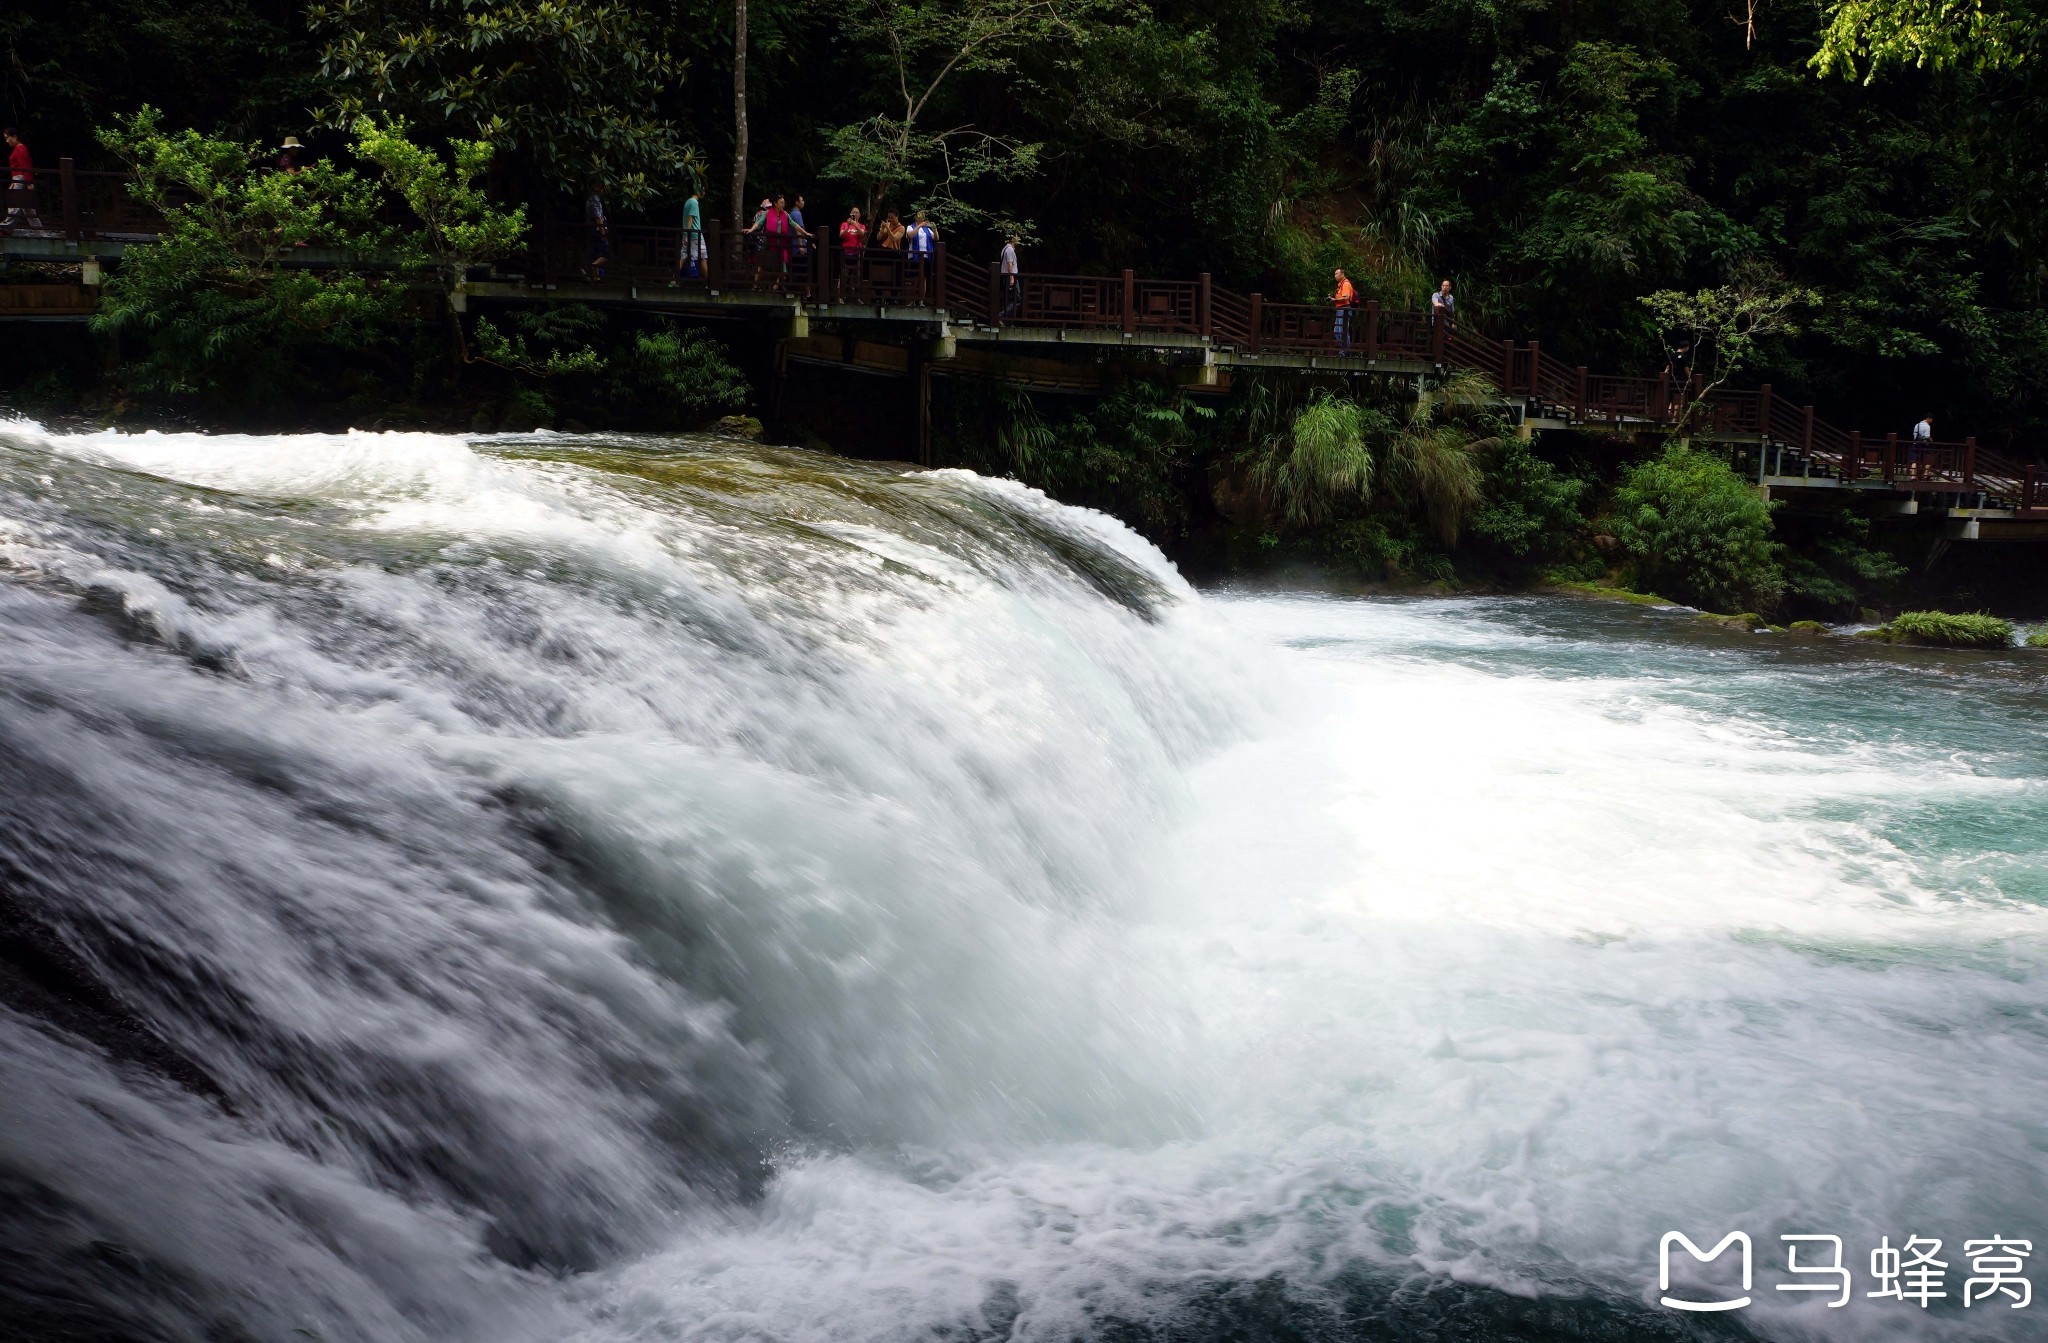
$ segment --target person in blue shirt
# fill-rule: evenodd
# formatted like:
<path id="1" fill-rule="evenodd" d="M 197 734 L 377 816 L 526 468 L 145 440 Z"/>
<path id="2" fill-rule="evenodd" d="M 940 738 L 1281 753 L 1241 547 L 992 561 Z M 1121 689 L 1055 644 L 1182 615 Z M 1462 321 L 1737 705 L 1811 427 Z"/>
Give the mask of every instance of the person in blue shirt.
<path id="1" fill-rule="evenodd" d="M 685 278 L 695 279 L 701 277 L 706 256 L 699 193 L 693 189 L 684 202 L 682 216 L 682 234 L 675 276 L 669 286 L 674 287 Z"/>
<path id="2" fill-rule="evenodd" d="M 916 302 L 922 306 L 927 296 L 927 290 L 935 270 L 936 250 L 938 243 L 937 230 L 930 222 L 926 212 L 918 211 L 908 237 L 908 252 L 911 271 L 916 277 Z"/>

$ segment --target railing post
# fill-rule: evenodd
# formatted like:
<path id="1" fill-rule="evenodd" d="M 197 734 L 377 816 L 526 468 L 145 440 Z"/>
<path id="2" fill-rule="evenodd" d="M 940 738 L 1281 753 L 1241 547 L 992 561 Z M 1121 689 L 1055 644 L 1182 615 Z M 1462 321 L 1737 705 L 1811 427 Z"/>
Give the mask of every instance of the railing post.
<path id="1" fill-rule="evenodd" d="M 2037 467 L 2030 463 L 2025 469 L 2021 505 L 2022 511 L 2031 510 L 2035 505 L 2037 482 Z"/>
<path id="2" fill-rule="evenodd" d="M 1213 336 L 1212 290 L 1212 275 L 1204 271 L 1198 278 L 1197 305 L 1197 325 L 1199 335 L 1204 338 Z"/>
<path id="3" fill-rule="evenodd" d="M 1514 342 L 1510 339 L 1502 339 L 1502 363 L 1500 387 L 1504 393 L 1512 391 L 1514 356 Z"/>
<path id="4" fill-rule="evenodd" d="M 1843 474 L 1844 483 L 1851 483 L 1860 478 L 1864 456 L 1863 436 L 1860 431 L 1852 431 L 1849 436 L 1849 440 Z"/>
<path id="5" fill-rule="evenodd" d="M 1757 404 L 1758 424 L 1757 428 L 1761 439 L 1769 436 L 1773 388 L 1771 384 L 1766 383 L 1761 386 Z"/>
<path id="6" fill-rule="evenodd" d="M 1366 314 L 1364 338 L 1364 346 L 1365 356 L 1370 360 L 1376 359 L 1378 354 L 1379 338 L 1380 307 L 1377 300 L 1368 300 L 1366 304 Z"/>
<path id="7" fill-rule="evenodd" d="M 1262 342 L 1263 308 L 1262 293 L 1254 292 L 1248 296 L 1249 318 L 1248 351 L 1255 354 L 1260 351 Z"/>
<path id="8" fill-rule="evenodd" d="M 60 189 L 62 197 L 61 212 L 64 234 L 69 241 L 75 243 L 81 240 L 80 217 L 76 186 L 75 161 L 70 157 L 60 157 L 59 162 Z"/>
<path id="9" fill-rule="evenodd" d="M 989 321 L 992 326 L 1001 326 L 1004 307 L 1004 299 L 1001 263 L 998 259 L 989 263 L 988 272 L 988 303 Z"/>
<path id="10" fill-rule="evenodd" d="M 1893 432 L 1886 435 L 1883 465 L 1883 477 L 1888 484 L 1895 483 L 1897 471 L 1897 434 Z M 1860 431 L 1856 431 L 1851 434 L 1852 440 L 1860 443 L 1861 437 Z"/>
<path id="11" fill-rule="evenodd" d="M 1433 363 L 1440 366 L 1444 363 L 1444 355 L 1445 343 L 1448 331 L 1448 323 L 1440 316 L 1435 316 L 1432 322 L 1431 347 L 1431 358 Z"/>
<path id="12" fill-rule="evenodd" d="M 1587 418 L 1588 404 L 1589 378 L 1587 366 L 1576 366 L 1576 415 L 1582 422 Z"/>
<path id="13" fill-rule="evenodd" d="M 1973 435 L 1964 439 L 1963 472 L 1963 487 L 1966 492 L 1975 490 L 1974 470 L 1977 442 Z"/>
<path id="14" fill-rule="evenodd" d="M 1541 395 L 1540 384 L 1540 341 L 1532 340 L 1528 344 L 1530 376 L 1527 390 L 1530 395 L 1539 399 Z"/>
<path id="15" fill-rule="evenodd" d="M 1135 332 L 1135 285 L 1134 270 L 1127 268 L 1122 271 L 1121 330 L 1127 337 Z"/>
<path id="16" fill-rule="evenodd" d="M 1803 455 L 1810 457 L 1812 452 L 1814 423 L 1815 419 L 1814 406 L 1805 405 L 1802 412 L 1802 437 L 1801 450 Z M 1861 463 L 1859 458 L 1859 472 Z"/>
<path id="17" fill-rule="evenodd" d="M 945 307 L 945 289 L 947 245 L 939 241 L 934 248 L 934 259 L 933 292 L 930 306 L 936 309 Z"/>
<path id="18" fill-rule="evenodd" d="M 726 262 L 722 223 L 717 218 L 704 221 L 706 250 L 704 269 L 707 288 L 724 289 Z"/>

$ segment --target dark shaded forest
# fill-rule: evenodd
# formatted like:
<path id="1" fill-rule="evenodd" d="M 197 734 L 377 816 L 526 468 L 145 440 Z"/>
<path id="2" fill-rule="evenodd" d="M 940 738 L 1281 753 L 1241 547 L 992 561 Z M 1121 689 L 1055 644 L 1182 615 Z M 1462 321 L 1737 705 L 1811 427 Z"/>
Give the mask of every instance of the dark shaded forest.
<path id="1" fill-rule="evenodd" d="M 2024 441 L 2048 429 L 2042 284 L 2048 263 L 2048 100 L 2034 66 L 1822 72 L 1813 67 L 1827 14 L 1808 4 L 1711 0 L 1154 3 L 994 0 L 916 5 L 753 0 L 747 7 L 748 191 L 807 192 L 812 220 L 836 221 L 849 203 L 932 208 L 956 248 L 992 253 L 998 226 L 1022 226 L 1032 266 L 1193 274 L 1297 298 L 1321 297 L 1331 266 L 1345 264 L 1367 296 L 1414 304 L 1439 276 L 1454 278 L 1470 313 L 1601 366 L 1654 370 L 1663 346 L 1640 295 L 1713 286 L 1744 265 L 1762 265 L 1820 297 L 1797 333 L 1769 342 L 1752 373 L 1847 423 L 1902 427 L 1928 412 L 1992 445 Z M 715 215 L 732 213 L 734 9 L 721 5 L 344 0 L 308 6 L 283 0 L 24 0 L 0 18 L 0 100 L 43 158 L 97 155 L 93 131 L 147 102 L 168 122 L 266 145 L 295 132 L 318 151 L 342 151 L 341 119 L 363 107 L 406 113 L 427 134 L 486 135 L 502 148 L 501 185 L 570 206 L 588 176 L 608 180 L 627 213 L 668 221 L 694 179 Z"/>
<path id="2" fill-rule="evenodd" d="M 1829 7 L 1770 0 L 1251 0 L 849 0 L 750 0 L 710 5 L 589 0 L 24 0 L 0 17 L 0 102 L 44 163 L 71 154 L 84 166 L 136 162 L 137 112 L 258 155 L 296 134 L 322 163 L 359 162 L 365 118 L 402 120 L 422 146 L 484 145 L 491 199 L 573 217 L 590 182 L 603 183 L 618 219 L 674 223 L 693 188 L 710 218 L 742 218 L 762 194 L 806 195 L 812 228 L 828 229 L 850 208 L 930 211 L 956 254 L 985 259 L 1016 230 L 1030 269 L 1194 274 L 1281 298 L 1321 301 L 1341 265 L 1366 297 L 1411 308 L 1448 277 L 1468 319 L 1614 371 L 1655 373 L 1670 355 L 1674 303 L 1742 290 L 1780 295 L 1779 316 L 1744 343 L 1741 374 L 1846 425 L 1903 431 L 1922 415 L 2030 461 L 2047 440 L 2048 100 L 2032 10 L 1978 5 L 1964 28 L 1939 4 L 1852 0 Z M 1602 566 L 1585 544 L 1629 461 L 1490 450 L 1501 428 L 1449 387 L 1416 404 L 1274 397 L 1253 386 L 1217 413 L 1137 387 L 1063 420 L 1022 398 L 963 392 L 946 411 L 956 457 L 1119 512 L 1168 544 L 1216 522 L 1232 489 L 1257 496 L 1230 546 L 1292 547 L 1375 571 L 1445 576 L 1469 563 L 1502 575 L 1569 553 L 1589 575 Z M 584 407 L 627 401 L 710 410 L 739 404 L 745 383 L 689 330 L 618 331 L 587 309 L 527 318 L 528 331 L 453 330 L 507 367 L 584 376 Z M 215 359 L 214 391 L 289 379 L 298 334 L 252 309 L 184 297 L 184 337 L 145 270 L 111 291 L 113 318 L 153 333 L 159 390 L 192 391 Z M 1753 534 L 1750 579 L 1692 586 L 1697 601 L 1853 611 L 1903 570 L 1865 548 L 1861 522 L 1805 520 L 1803 552 L 1776 570 Z M 322 297 L 337 313 L 327 338 L 415 370 L 440 357 L 441 339 L 403 302 L 367 291 Z M 563 413 L 571 377 L 512 391 L 542 424 Z M 1353 498 L 1351 513 L 1314 505 L 1316 489 Z M 1274 443 L 1300 457 L 1295 488 Z"/>

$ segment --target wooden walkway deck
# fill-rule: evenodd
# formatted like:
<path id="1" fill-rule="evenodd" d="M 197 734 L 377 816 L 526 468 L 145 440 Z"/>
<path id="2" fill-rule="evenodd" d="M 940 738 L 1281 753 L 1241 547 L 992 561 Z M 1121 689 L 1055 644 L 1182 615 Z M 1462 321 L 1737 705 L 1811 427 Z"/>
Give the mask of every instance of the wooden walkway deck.
<path id="1" fill-rule="evenodd" d="M 1347 333 L 1330 305 L 1276 302 L 1216 285 L 1208 274 L 1189 279 L 1025 273 L 1008 299 L 996 264 L 966 264 L 943 245 L 929 259 L 881 249 L 753 247 L 708 223 L 699 275 L 674 281 L 684 238 L 680 228 L 614 225 L 603 281 L 584 278 L 591 239 L 585 227 L 542 216 L 526 255 L 468 283 L 460 303 L 571 301 L 778 323 L 783 357 L 883 374 L 926 376 L 928 371 L 995 378 L 1049 390 L 1092 391 L 1109 363 L 1144 359 L 1194 389 L 1225 390 L 1237 371 L 1266 370 L 1313 375 L 1475 373 L 1487 379 L 1519 422 L 1530 427 L 1668 431 L 1688 414 L 1693 438 L 1727 445 L 1771 489 L 1870 491 L 1968 519 L 1968 535 L 1983 535 L 1982 519 L 2021 524 L 2048 540 L 2048 468 L 1980 447 L 1974 438 L 1915 445 L 1895 435 L 1846 431 L 1762 387 L 1707 394 L 1669 380 L 1596 373 L 1529 341 L 1483 333 L 1470 319 L 1447 326 L 1423 312 L 1389 310 L 1370 301 L 1351 311 Z M 120 174 L 79 173 L 66 161 L 38 182 L 48 228 L 0 238 L 0 256 L 84 263 L 85 285 L 0 285 L 0 320 L 76 320 L 92 310 L 102 266 L 155 237 L 155 223 L 128 198 Z M 327 249 L 301 249 L 292 260 L 310 267 L 367 263 Z"/>

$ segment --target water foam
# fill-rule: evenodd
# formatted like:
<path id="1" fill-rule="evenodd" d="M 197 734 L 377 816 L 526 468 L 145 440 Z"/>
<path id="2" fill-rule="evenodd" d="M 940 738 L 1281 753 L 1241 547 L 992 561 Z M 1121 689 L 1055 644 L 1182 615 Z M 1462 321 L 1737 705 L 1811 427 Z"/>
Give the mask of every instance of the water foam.
<path id="1" fill-rule="evenodd" d="M 7 429 L 0 452 L 9 606 L 0 726 L 46 773 L 29 824 L 83 852 L 129 855 L 148 881 L 47 897 L 79 945 L 152 947 L 150 973 L 100 966 L 239 1106 L 233 1119 L 157 1095 L 39 1037 L 0 1051 L 54 1099 L 6 1157 L 155 1262 L 172 1257 L 153 1189 L 217 1185 L 181 1274 L 215 1282 L 208 1312 L 151 1304 L 168 1319 L 236 1318 L 265 1335 L 302 1321 L 328 1337 L 877 1340 L 922 1333 L 1069 1340 L 1122 1318 L 1200 1338 L 1204 1303 L 1281 1278 L 1294 1309 L 1356 1310 L 1462 1284 L 1511 1302 L 1588 1301 L 1623 1312 L 1653 1297 L 1657 1236 L 1748 1228 L 1768 1255 L 1779 1231 L 1839 1231 L 1855 1256 L 1880 1234 L 2027 1235 L 2047 1192 L 2032 1160 L 2048 1100 L 2037 854 L 1986 864 L 1972 827 L 2041 807 L 2027 756 L 1991 770 L 1970 725 L 1883 667 L 1871 701 L 1918 705 L 1912 736 L 1825 698 L 1825 676 L 1738 649 L 1525 605 L 1196 598 L 1153 548 L 1109 520 L 963 473 L 909 475 L 691 442 L 61 435 Z M 2009 1317 L 1825 1308 L 1768 1292 L 1744 1318 L 1769 1337 L 2023 1336 Z M 105 1126 L 51 1136 L 109 1089 L 216 1175 L 181 1177 Z M 295 1258 L 272 1278 L 210 1266 L 267 1237 Z"/>

